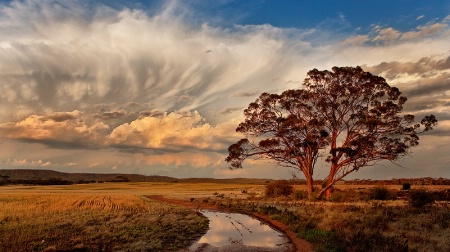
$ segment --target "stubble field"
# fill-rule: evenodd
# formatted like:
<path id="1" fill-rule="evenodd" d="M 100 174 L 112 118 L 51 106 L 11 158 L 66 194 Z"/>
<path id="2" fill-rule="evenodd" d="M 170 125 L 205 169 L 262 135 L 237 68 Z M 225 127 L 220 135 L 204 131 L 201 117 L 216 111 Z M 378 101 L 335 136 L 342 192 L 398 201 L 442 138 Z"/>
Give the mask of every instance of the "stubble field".
<path id="1" fill-rule="evenodd" d="M 0 188 L 0 251 L 175 251 L 186 247 L 201 236 L 208 228 L 207 219 L 190 210 L 150 200 L 142 196 L 144 185 L 122 184 L 96 184 L 98 185 L 68 186 L 41 186 L 37 187 L 21 186 L 8 186 Z"/>

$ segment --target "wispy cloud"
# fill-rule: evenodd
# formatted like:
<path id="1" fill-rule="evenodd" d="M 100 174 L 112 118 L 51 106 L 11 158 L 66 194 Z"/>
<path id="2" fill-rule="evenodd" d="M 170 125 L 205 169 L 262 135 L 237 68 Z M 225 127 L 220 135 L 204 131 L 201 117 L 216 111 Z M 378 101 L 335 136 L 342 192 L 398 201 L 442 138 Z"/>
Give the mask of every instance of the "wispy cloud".
<path id="1" fill-rule="evenodd" d="M 229 96 L 243 85 L 251 87 L 257 85 L 259 81 L 285 75 L 291 58 L 281 30 L 270 26 L 236 26 L 231 29 L 214 28 L 205 24 L 198 26 L 182 20 L 183 16 L 174 16 L 173 6 L 152 17 L 139 10 L 115 10 L 102 6 L 94 6 L 86 14 L 84 5 L 69 1 L 54 5 L 47 1 L 18 1 L 0 7 L 2 19 L 0 23 L 0 55 L 3 59 L 0 65 L 2 83 L 0 91 L 4 105 L 9 108 L 23 106 L 23 112 L 18 115 L 10 109 L 2 111 L 3 116 L 19 116 L 30 111 L 63 110 L 78 109 L 79 104 L 126 103 L 131 100 L 140 103 L 151 101 L 153 108 L 165 111 L 188 109 L 193 110 L 206 105 L 223 96 Z M 172 5 L 180 4 L 174 1 Z"/>
<path id="2" fill-rule="evenodd" d="M 397 43 L 405 41 L 415 41 L 443 33 L 448 32 L 448 25 L 449 19 L 447 17 L 437 22 L 430 22 L 423 25 L 417 26 L 415 30 L 403 32 L 401 32 L 393 27 L 384 27 L 380 25 L 373 25 L 371 32 L 368 34 L 361 34 L 355 35 L 344 40 L 344 44 L 356 45 L 358 46 L 370 43 L 376 43 L 380 45 L 388 45 Z M 424 16 L 419 16 L 416 20 L 421 20 Z"/>

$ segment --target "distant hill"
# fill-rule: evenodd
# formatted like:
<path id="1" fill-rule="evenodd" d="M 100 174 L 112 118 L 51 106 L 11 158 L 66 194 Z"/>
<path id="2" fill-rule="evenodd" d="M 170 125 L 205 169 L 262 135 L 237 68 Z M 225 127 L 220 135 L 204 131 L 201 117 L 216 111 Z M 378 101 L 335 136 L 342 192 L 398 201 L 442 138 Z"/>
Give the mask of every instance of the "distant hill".
<path id="1" fill-rule="evenodd" d="M 148 176 L 136 174 L 118 174 L 120 173 L 112 174 L 84 173 L 68 173 L 49 170 L 16 169 L 5 169 L 0 171 L 0 180 L 8 180 L 12 182 L 41 181 L 62 181 L 74 183 L 82 183 L 105 182 L 177 182 L 176 178 L 164 176 Z"/>
<path id="2" fill-rule="evenodd" d="M 86 183 L 117 182 L 189 182 L 193 183 L 197 182 L 208 183 L 226 183 L 230 184 L 234 183 L 241 184 L 264 184 L 271 180 L 269 179 L 236 178 L 228 179 L 200 178 L 193 178 L 181 179 L 165 176 L 161 176 L 153 175 L 149 176 L 137 174 L 121 174 L 117 173 L 111 174 L 87 173 L 69 173 L 50 170 L 18 169 L 0 169 L 0 184 L 42 184 L 46 185 L 51 184 L 63 184 Z"/>

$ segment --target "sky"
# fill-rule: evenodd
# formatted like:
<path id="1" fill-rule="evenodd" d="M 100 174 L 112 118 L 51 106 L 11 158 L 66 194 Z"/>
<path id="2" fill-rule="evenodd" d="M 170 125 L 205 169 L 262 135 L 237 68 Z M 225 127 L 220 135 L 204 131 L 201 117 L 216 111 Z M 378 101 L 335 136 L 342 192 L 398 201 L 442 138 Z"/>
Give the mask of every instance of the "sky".
<path id="1" fill-rule="evenodd" d="M 21 1 L 0 1 L 0 169 L 49 169 L 67 172 L 114 173 L 132 173 L 178 177 L 224 177 L 291 178 L 291 170 L 258 160 L 247 160 L 242 169 L 230 170 L 225 160 L 228 146 L 242 138 L 234 129 L 244 119 L 243 110 L 263 92 L 280 93 L 285 90 L 299 88 L 310 69 L 329 70 L 334 66 L 361 66 L 364 70 L 385 78 L 390 85 L 398 87 L 408 99 L 404 111 L 420 118 L 433 113 L 440 123 L 433 131 L 421 136 L 420 143 L 411 154 L 395 164 L 386 163 L 373 167 L 366 167 L 350 175 L 346 179 L 376 179 L 434 177 L 450 177 L 450 53 L 450 1 L 316 1 L 260 0 L 74 1 L 25 0 Z M 320 179 L 327 175 L 327 165 L 319 161 L 313 178 Z"/>

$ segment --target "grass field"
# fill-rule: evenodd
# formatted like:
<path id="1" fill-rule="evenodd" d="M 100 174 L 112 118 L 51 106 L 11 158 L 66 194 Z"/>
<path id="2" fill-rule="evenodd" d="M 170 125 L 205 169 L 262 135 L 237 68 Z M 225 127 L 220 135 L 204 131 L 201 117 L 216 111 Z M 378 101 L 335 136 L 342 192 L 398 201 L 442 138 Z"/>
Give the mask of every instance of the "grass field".
<path id="1" fill-rule="evenodd" d="M 240 194 L 243 189 L 248 189 L 248 185 L 201 183 L 109 183 L 70 185 L 38 186 L 0 186 L 0 251 L 122 251 L 176 251 L 187 247 L 196 239 L 206 232 L 208 227 L 206 218 L 192 211 L 147 199 L 145 195 L 162 195 L 174 198 L 187 199 L 212 195 L 217 191 L 229 195 Z M 251 187 L 264 188 L 257 185 Z"/>
<path id="2" fill-rule="evenodd" d="M 110 183 L 56 186 L 0 186 L 0 251 L 177 251 L 185 249 L 207 230 L 207 220 L 192 211 L 148 199 L 145 195 L 156 195 L 231 208 L 241 211 L 262 213 L 285 223 L 300 236 L 312 243 L 317 251 L 450 251 L 450 208 L 448 204 L 439 204 L 419 209 L 411 207 L 406 200 L 392 200 L 382 201 L 369 199 L 368 193 L 376 186 L 337 186 L 333 198 L 328 201 L 318 201 L 310 202 L 293 197 L 269 198 L 264 197 L 265 185 L 203 183 Z M 449 186 L 420 186 L 422 190 L 449 190 Z M 400 191 L 400 186 L 387 186 L 390 191 Z M 304 190 L 305 186 L 295 186 L 295 190 Z"/>
<path id="3" fill-rule="evenodd" d="M 175 251 L 188 246 L 206 231 L 208 226 L 206 218 L 188 210 L 149 200 L 141 196 L 137 196 L 130 193 L 116 193 L 105 188 L 98 187 L 94 190 L 85 189 L 78 191 L 73 188 L 56 188 L 48 187 L 38 188 L 15 187 L 7 188 L 0 193 L 0 251 L 166 251 Z M 109 191 L 104 193 L 102 189 Z"/>
<path id="4" fill-rule="evenodd" d="M 385 187 L 373 186 L 349 186 L 343 185 L 337 187 L 329 200 L 317 200 L 309 201 L 296 199 L 292 195 L 288 197 L 268 198 L 261 195 L 248 195 L 246 199 L 232 196 L 228 197 L 218 194 L 197 200 L 211 204 L 236 209 L 240 211 L 261 213 L 284 223 L 301 237 L 312 243 L 315 251 L 381 251 L 385 252 L 412 251 L 422 252 L 429 251 L 450 251 L 450 201 L 438 201 L 434 204 L 417 207 L 412 206 L 408 198 L 400 199 L 391 197 L 400 194 L 407 194 L 415 191 L 423 191 L 430 195 L 439 191 L 445 193 L 450 192 L 450 186 L 418 186 L 409 192 L 401 191 L 401 186 L 389 186 Z M 372 199 L 374 192 L 379 188 L 388 190 L 390 196 L 385 200 L 376 200 Z M 305 186 L 295 186 L 295 190 L 305 190 Z"/>

